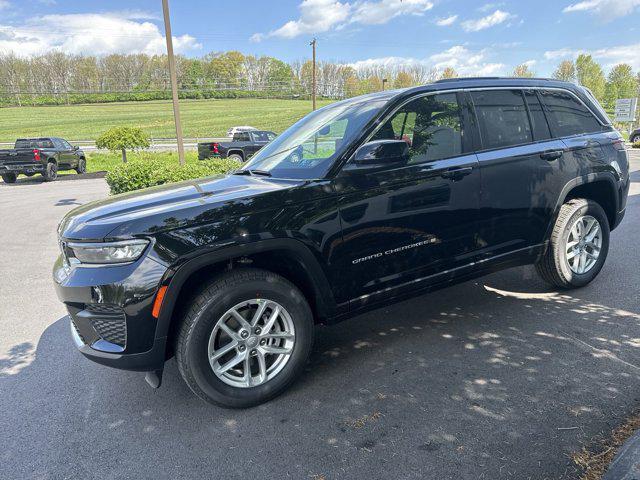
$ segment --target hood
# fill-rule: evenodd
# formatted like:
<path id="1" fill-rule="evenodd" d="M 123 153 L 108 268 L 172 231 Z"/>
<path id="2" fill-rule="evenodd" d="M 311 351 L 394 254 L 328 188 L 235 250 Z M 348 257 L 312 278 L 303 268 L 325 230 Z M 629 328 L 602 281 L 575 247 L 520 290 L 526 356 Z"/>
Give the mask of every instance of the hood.
<path id="1" fill-rule="evenodd" d="M 264 210 L 282 205 L 283 198 L 279 193 L 297 186 L 305 182 L 240 175 L 219 176 L 160 186 L 114 196 L 79 207 L 67 214 L 60 224 L 59 232 L 62 237 L 71 240 L 99 240 L 125 238 L 141 235 L 149 235 L 172 229 L 181 228 L 225 217 L 240 215 L 246 212 Z"/>

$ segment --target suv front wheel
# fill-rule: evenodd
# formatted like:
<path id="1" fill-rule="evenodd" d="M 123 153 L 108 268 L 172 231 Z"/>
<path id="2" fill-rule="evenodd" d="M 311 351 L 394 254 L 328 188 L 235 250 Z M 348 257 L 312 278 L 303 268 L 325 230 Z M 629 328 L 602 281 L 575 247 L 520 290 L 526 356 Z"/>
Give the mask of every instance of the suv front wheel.
<path id="1" fill-rule="evenodd" d="M 536 264 L 537 271 L 546 282 L 561 288 L 575 288 L 584 286 L 593 280 L 601 270 L 607 257 L 609 246 L 609 224 L 606 214 L 600 205 L 590 200 L 582 199 L 573 199 L 564 204 L 561 208 L 553 229 L 547 250 L 540 260 Z"/>
<path id="2" fill-rule="evenodd" d="M 240 269 L 223 274 L 204 287 L 192 300 L 181 323 L 177 337 L 176 356 L 181 375 L 193 392 L 206 401 L 226 407 L 243 408 L 260 404 L 276 396 L 289 386 L 303 371 L 312 347 L 314 322 L 311 310 L 303 294 L 289 281 L 273 273 L 256 269 Z"/>

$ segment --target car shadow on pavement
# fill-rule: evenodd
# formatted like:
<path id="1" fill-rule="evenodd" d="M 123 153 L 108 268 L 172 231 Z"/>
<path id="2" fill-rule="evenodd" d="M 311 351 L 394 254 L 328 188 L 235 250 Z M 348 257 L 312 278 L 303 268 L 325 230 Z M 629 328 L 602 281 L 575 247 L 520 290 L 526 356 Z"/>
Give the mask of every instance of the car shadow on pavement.
<path id="1" fill-rule="evenodd" d="M 514 269 L 377 310 L 332 327 L 318 327 L 316 343 L 307 372 L 288 392 L 267 404 L 248 410 L 226 410 L 206 404 L 194 396 L 181 380 L 173 359 L 167 363 L 163 385 L 158 391 L 146 386 L 140 373 L 113 370 L 84 360 L 71 344 L 67 316 L 55 321 L 42 335 L 35 351 L 30 344 L 16 345 L 0 363 L 0 405 L 8 418 L 10 443 L 0 452 L 0 461 L 20 478 L 46 478 L 112 475 L 114 456 L 118 458 L 117 471 L 136 471 L 140 453 L 157 460 L 147 466 L 143 476 L 182 477 L 196 476 L 205 465 L 234 469 L 225 479 L 257 474 L 257 464 L 264 478 L 279 478 L 286 470 L 293 478 L 377 476 L 400 470 L 403 478 L 484 478 L 535 478 L 572 478 L 575 473 L 568 455 L 598 432 L 607 430 L 637 406 L 640 375 L 640 308 L 636 298 L 607 302 L 619 289 L 619 272 L 604 271 L 593 285 L 574 292 L 553 292 L 541 283 L 530 267 Z M 251 462 L 238 463 L 247 453 L 251 448 Z M 287 455 L 273 457 L 275 447 Z"/>

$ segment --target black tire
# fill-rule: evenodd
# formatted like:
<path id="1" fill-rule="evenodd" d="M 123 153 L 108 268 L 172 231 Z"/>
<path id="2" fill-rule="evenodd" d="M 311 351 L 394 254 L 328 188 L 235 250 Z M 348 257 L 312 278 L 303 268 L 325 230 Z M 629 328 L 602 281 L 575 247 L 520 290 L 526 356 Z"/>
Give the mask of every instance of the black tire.
<path id="1" fill-rule="evenodd" d="M 282 392 L 303 372 L 313 344 L 314 325 L 312 312 L 304 296 L 292 283 L 280 276 L 267 271 L 255 269 L 240 269 L 227 272 L 219 276 L 203 287 L 193 298 L 187 307 L 178 331 L 175 348 L 178 367 L 183 378 L 192 391 L 205 401 L 224 407 L 235 408 L 246 408 L 266 402 Z M 278 303 L 289 313 L 295 328 L 295 342 L 287 362 L 279 373 L 259 386 L 243 388 L 227 384 L 215 374 L 209 362 L 208 353 L 209 339 L 217 322 L 231 308 L 242 302 L 253 299 L 267 299 Z"/>
<path id="2" fill-rule="evenodd" d="M 56 180 L 58 175 L 57 170 L 58 168 L 56 163 L 54 162 L 49 162 L 45 168 L 45 170 L 42 174 L 45 182 L 51 182 Z"/>
<path id="3" fill-rule="evenodd" d="M 235 153 L 228 156 L 228 159 L 231 160 L 237 161 L 242 163 L 243 161 L 244 163 L 244 158 L 239 154 L 238 154 Z"/>
<path id="4" fill-rule="evenodd" d="M 78 162 L 78 165 L 76 169 L 74 170 L 78 173 L 76 174 L 82 174 L 86 173 L 86 161 L 84 158 L 80 158 Z"/>
<path id="5" fill-rule="evenodd" d="M 546 252 L 536 264 L 536 269 L 544 281 L 556 287 L 566 289 L 577 288 L 587 285 L 598 275 L 604 264 L 608 253 L 610 232 L 608 219 L 603 209 L 598 203 L 584 199 L 572 199 L 562 206 L 555 223 Z M 565 255 L 566 247 L 571 228 L 579 218 L 587 215 L 592 216 L 599 222 L 601 230 L 601 240 L 600 253 L 594 265 L 583 274 L 575 273 L 570 267 Z"/>
<path id="6" fill-rule="evenodd" d="M 16 183 L 17 179 L 17 175 L 14 173 L 5 173 L 7 174 L 2 174 L 1 176 L 4 182 L 4 183 L 11 184 Z"/>

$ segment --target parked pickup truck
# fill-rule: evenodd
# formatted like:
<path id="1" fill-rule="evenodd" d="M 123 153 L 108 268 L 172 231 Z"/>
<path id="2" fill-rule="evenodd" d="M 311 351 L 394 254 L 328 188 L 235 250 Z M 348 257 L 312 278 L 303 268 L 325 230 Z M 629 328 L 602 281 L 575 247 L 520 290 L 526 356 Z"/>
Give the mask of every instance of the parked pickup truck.
<path id="1" fill-rule="evenodd" d="M 270 142 L 276 138 L 276 133 L 269 131 L 247 131 L 235 133 L 230 142 L 211 142 L 198 144 L 198 151 L 199 159 L 203 160 L 211 158 L 227 158 L 237 160 L 243 162 L 247 160 L 259 150 Z"/>
<path id="2" fill-rule="evenodd" d="M 56 179 L 59 170 L 75 170 L 80 174 L 86 172 L 86 158 L 84 152 L 77 147 L 72 146 L 64 139 L 53 137 L 43 138 L 21 139 L 16 140 L 14 149 L 0 150 L 0 175 L 5 183 L 14 183 L 20 173 L 29 176 L 39 173 L 44 177 L 45 181 L 52 181 Z"/>

